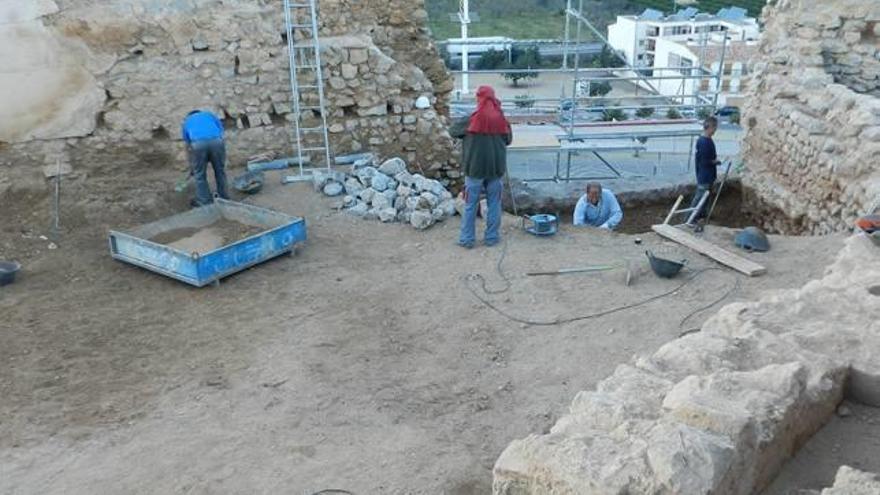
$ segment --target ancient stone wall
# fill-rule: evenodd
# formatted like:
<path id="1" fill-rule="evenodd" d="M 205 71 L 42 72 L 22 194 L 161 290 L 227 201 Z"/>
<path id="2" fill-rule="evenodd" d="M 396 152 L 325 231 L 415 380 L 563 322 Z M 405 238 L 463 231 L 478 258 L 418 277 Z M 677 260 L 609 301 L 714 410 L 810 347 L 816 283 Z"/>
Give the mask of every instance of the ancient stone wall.
<path id="1" fill-rule="evenodd" d="M 880 154 L 880 3 L 873 0 L 838 0 L 827 2 L 800 0 L 781 0 L 765 9 L 766 29 L 754 67 L 753 82 L 742 119 L 746 129 L 743 152 L 747 167 L 743 182 L 749 192 L 746 198 L 747 211 L 766 227 L 784 233 L 825 233 L 845 229 L 876 200 L 880 199 L 880 170 L 877 165 Z"/>
<path id="2" fill-rule="evenodd" d="M 228 149 L 233 162 L 266 151 L 289 155 L 292 147 L 290 86 L 282 0 L 37 0 L 33 1 L 1 0 L 0 48 L 6 68 L 0 75 L 0 191 L 9 186 L 9 177 L 40 170 L 25 163 L 54 163 L 58 157 L 79 167 L 113 166 L 115 161 L 154 167 L 185 162 L 179 135 L 180 120 L 193 108 L 211 108 L 224 119 L 228 132 Z M 335 155 L 372 149 L 382 156 L 402 156 L 415 171 L 438 178 L 458 177 L 446 124 L 447 100 L 453 84 L 428 34 L 423 1 L 321 0 L 319 6 L 331 145 Z M 421 96 L 428 105 L 417 109 L 415 103 Z"/>
<path id="3" fill-rule="evenodd" d="M 880 406 L 880 363 L 874 358 L 880 350 L 876 299 L 880 293 L 880 250 L 864 235 L 852 236 L 825 276 L 798 289 L 771 293 L 756 302 L 730 304 L 703 325 L 701 331 L 667 343 L 653 354 L 620 366 L 593 390 L 581 392 L 574 399 L 570 409 L 546 435 L 534 434 L 509 444 L 494 466 L 494 494 L 498 495 L 590 495 L 631 493 L 712 495 L 743 495 L 759 493 L 773 480 L 782 464 L 828 421 L 844 395 L 868 405 Z"/>

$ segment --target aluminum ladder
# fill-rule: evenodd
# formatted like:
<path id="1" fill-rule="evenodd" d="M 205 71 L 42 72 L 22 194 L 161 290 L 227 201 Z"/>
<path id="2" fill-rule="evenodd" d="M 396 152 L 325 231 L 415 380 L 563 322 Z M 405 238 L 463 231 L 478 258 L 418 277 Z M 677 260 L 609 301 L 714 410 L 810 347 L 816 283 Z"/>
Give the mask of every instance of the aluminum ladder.
<path id="1" fill-rule="evenodd" d="M 709 190 L 704 192 L 695 207 L 691 207 L 678 209 L 684 199 L 684 195 L 679 195 L 672 208 L 662 224 L 667 225 L 676 215 L 690 213 L 686 222 L 683 224 L 691 227 L 700 227 L 695 224 L 698 215 L 706 206 L 713 191 Z M 705 217 L 704 221 L 707 225 L 710 219 L 724 188 L 729 176 L 733 162 L 729 159 L 726 163 L 726 168 L 719 185 L 716 189 L 714 199 Z"/>
<path id="2" fill-rule="evenodd" d="M 323 159 L 328 169 L 332 166 L 328 133 L 319 38 L 316 0 L 284 0 L 285 19 L 288 50 L 292 105 L 294 114 L 294 141 L 299 168 L 299 174 L 285 177 L 283 182 L 291 182 L 311 180 L 310 173 L 317 168 L 304 169 L 306 163 L 313 165 Z M 319 120 L 317 126 L 314 120 Z"/>

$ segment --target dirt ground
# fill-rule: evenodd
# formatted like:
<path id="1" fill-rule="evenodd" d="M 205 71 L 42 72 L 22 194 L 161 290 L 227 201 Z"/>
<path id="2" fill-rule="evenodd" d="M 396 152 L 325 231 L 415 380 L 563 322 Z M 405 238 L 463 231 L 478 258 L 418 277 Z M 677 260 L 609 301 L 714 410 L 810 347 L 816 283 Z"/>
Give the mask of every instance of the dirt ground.
<path id="1" fill-rule="evenodd" d="M 518 230 L 518 219 L 505 218 L 505 245 L 466 251 L 454 245 L 458 223 L 450 220 L 423 233 L 402 225 L 363 221 L 332 209 L 333 200 L 319 196 L 304 184 L 281 186 L 271 175 L 264 191 L 248 201 L 307 218 L 310 239 L 295 257 L 282 257 L 224 280 L 218 288 L 196 289 L 109 258 L 106 233 L 109 228 L 129 228 L 187 208 L 188 197 L 174 194 L 170 175 L 146 172 L 131 186 L 92 176 L 67 198 L 77 198 L 61 217 L 64 233 L 54 250 L 44 238 L 47 217 L 22 201 L 13 202 L 0 231 L 0 258 L 16 258 L 25 266 L 19 281 L 0 292 L 0 494 L 272 493 L 312 494 L 331 487 L 359 494 L 485 494 L 491 491 L 491 466 L 510 440 L 548 429 L 580 390 L 589 388 L 635 354 L 646 354 L 709 317 L 718 306 L 681 320 L 739 285 L 725 301 L 754 299 L 767 290 L 797 286 L 820 275 L 842 244 L 842 238 L 772 238 L 773 251 L 749 256 L 768 266 L 769 275 L 748 280 L 727 270 L 700 271 L 716 264 L 653 235 L 608 234 L 566 227 L 554 238 L 535 238 Z M 504 312 L 522 319 L 545 321 L 595 313 L 674 290 L 667 298 L 608 315 L 566 324 L 544 326 L 514 322 L 478 301 L 468 287 Z M 625 270 L 531 278 L 525 272 L 598 264 L 636 267 L 641 274 L 630 288 L 623 284 Z M 644 250 L 691 260 L 681 280 L 659 280 L 649 271 Z M 708 237 L 729 246 L 733 231 L 711 227 Z M 482 274 L 491 293 L 483 293 L 473 274 Z"/>

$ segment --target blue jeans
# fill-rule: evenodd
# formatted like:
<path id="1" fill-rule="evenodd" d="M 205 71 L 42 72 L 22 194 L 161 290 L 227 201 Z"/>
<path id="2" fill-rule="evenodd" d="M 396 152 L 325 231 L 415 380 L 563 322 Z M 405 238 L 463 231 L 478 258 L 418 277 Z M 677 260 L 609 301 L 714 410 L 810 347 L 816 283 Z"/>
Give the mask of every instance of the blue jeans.
<path id="1" fill-rule="evenodd" d="M 218 197 L 229 200 L 225 170 L 225 145 L 222 139 L 199 141 L 191 143 L 190 152 L 190 163 L 196 186 L 196 201 L 201 205 L 210 204 L 213 199 L 207 179 L 207 165 L 209 161 L 213 168 Z"/>
<path id="2" fill-rule="evenodd" d="M 501 199 L 503 187 L 501 178 L 485 179 L 466 177 L 465 181 L 464 198 L 466 203 L 461 223 L 459 244 L 465 246 L 473 246 L 475 242 L 475 224 L 481 193 L 485 190 L 487 198 L 488 208 L 486 222 L 485 245 L 496 245 L 500 240 L 500 230 L 502 211 Z"/>

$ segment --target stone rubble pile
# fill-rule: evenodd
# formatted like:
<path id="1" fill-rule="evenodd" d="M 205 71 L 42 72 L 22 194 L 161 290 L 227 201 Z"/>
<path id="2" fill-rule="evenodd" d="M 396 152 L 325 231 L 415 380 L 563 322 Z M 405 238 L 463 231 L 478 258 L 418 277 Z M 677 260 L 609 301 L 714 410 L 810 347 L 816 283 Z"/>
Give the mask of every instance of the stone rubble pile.
<path id="1" fill-rule="evenodd" d="M 379 164 L 372 155 L 355 161 L 349 174 L 337 171 L 321 171 L 314 174 L 313 184 L 316 191 L 320 191 L 329 196 L 343 196 L 342 205 L 349 214 L 371 220 L 379 220 L 384 223 L 395 222 L 408 223 L 418 230 L 423 230 L 456 214 L 456 202 L 452 195 L 440 181 L 408 172 L 406 164 L 401 158 L 391 158 Z"/>
<path id="2" fill-rule="evenodd" d="M 758 493 L 774 479 L 782 465 L 833 416 L 843 397 L 872 406 L 880 405 L 880 304 L 880 250 L 865 236 L 853 236 L 823 279 L 812 281 L 800 289 L 772 292 L 757 302 L 729 304 L 703 326 L 701 332 L 684 336 L 661 347 L 657 352 L 620 366 L 594 389 L 577 394 L 568 412 L 548 433 L 513 441 L 494 464 L 494 495 L 596 495 L 634 493 L 708 495 L 744 495 Z"/>

